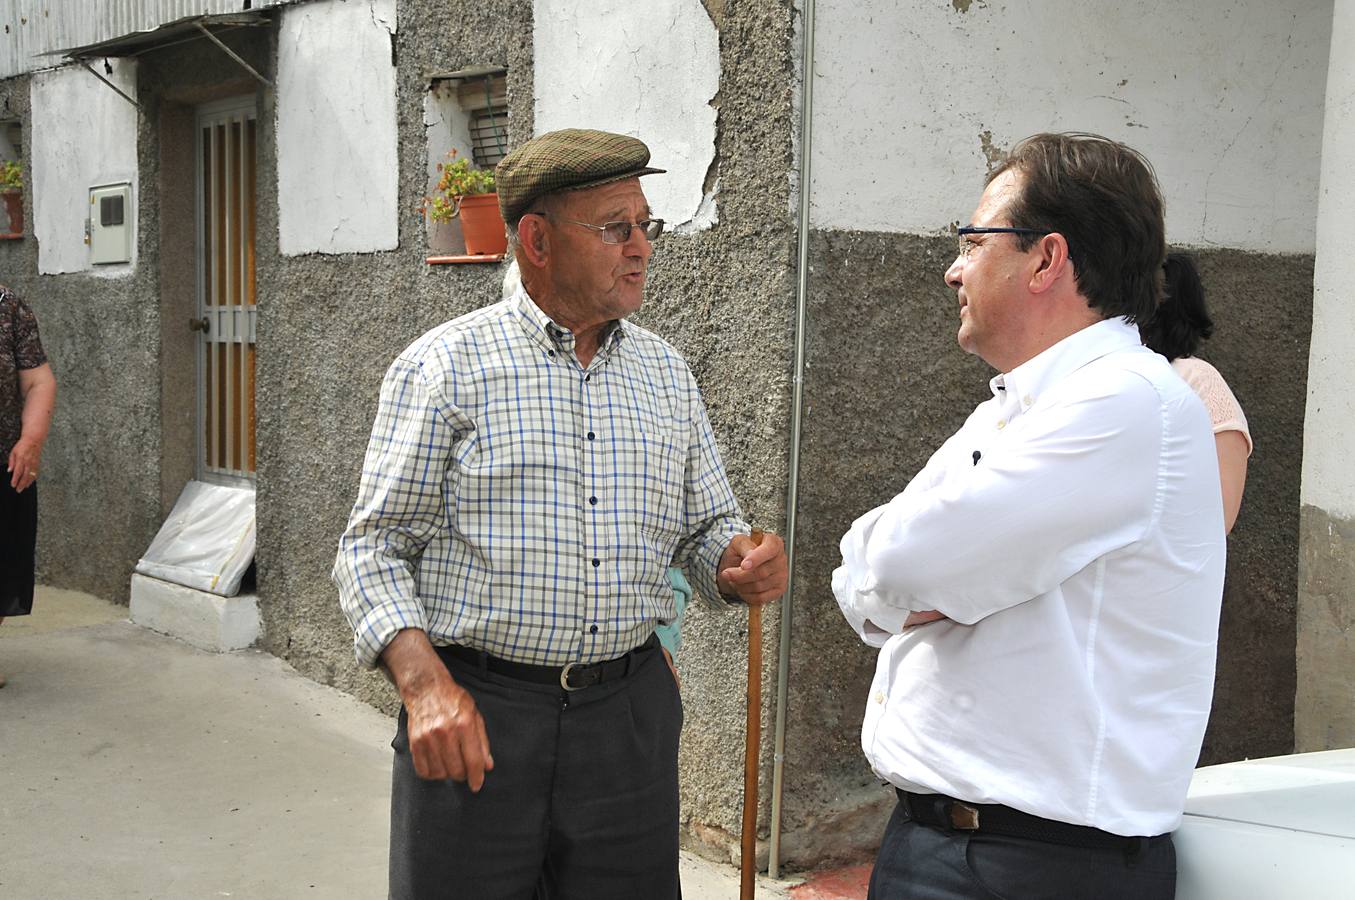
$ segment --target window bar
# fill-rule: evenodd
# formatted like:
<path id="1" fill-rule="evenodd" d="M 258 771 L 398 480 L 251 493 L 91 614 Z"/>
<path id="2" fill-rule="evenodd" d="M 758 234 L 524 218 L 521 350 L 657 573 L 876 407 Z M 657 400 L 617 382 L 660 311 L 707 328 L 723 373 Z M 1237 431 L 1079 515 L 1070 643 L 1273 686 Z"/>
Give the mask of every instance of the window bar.
<path id="1" fill-rule="evenodd" d="M 237 297 L 238 306 L 234 313 L 235 322 L 234 337 L 239 366 L 238 373 L 237 393 L 239 401 L 237 405 L 237 417 L 238 443 L 240 450 L 237 468 L 243 474 L 250 472 L 248 445 L 249 438 L 248 421 L 249 398 L 245 360 L 248 335 L 247 281 L 248 277 L 246 258 L 247 222 L 246 197 L 246 137 L 247 117 L 242 115 L 236 132 L 238 136 L 237 199 L 239 211 L 236 240 L 238 248 L 238 275 L 239 291 Z"/>
<path id="2" fill-rule="evenodd" d="M 219 244 L 220 194 L 218 179 L 222 153 L 222 143 L 219 126 L 214 123 L 210 128 L 210 141 L 213 150 L 206 175 L 209 183 L 207 188 L 211 196 L 210 206 L 211 216 L 208 239 L 213 259 L 211 269 L 208 275 L 204 299 L 204 314 L 210 324 L 214 316 L 219 290 L 219 273 L 222 260 Z M 210 378 L 205 385 L 210 395 L 208 403 L 210 408 L 206 467 L 211 471 L 220 468 L 219 449 L 219 426 L 220 400 L 218 388 L 220 369 L 214 330 L 209 328 L 204 337 L 206 352 L 210 359 Z"/>
<path id="3" fill-rule="evenodd" d="M 235 188 L 235 168 L 238 164 L 237 126 L 232 116 L 222 125 L 227 148 L 223 166 L 226 206 L 225 227 L 222 236 L 222 249 L 226 262 L 224 307 L 220 322 L 233 322 L 235 310 L 238 273 L 234 263 L 235 231 L 238 226 L 237 194 Z M 223 455 L 223 468 L 230 471 L 239 469 L 238 437 L 235 426 L 237 399 L 235 392 L 236 369 L 233 337 L 224 326 L 220 337 L 225 355 L 225 423 L 226 451 Z"/>
<path id="4" fill-rule="evenodd" d="M 245 326 L 243 351 L 245 376 L 245 436 L 247 453 L 245 469 L 252 474 L 257 472 L 256 395 L 256 327 L 257 315 L 255 239 L 256 217 L 255 191 L 256 139 L 256 118 L 246 115 L 245 124 L 244 174 L 242 180 L 242 190 L 245 203 L 244 226 L 244 251 L 242 258 L 245 269 Z"/>
<path id="5" fill-rule="evenodd" d="M 210 127 L 200 126 L 198 136 L 200 182 L 198 188 L 202 199 L 200 213 L 199 232 L 203 253 L 198 287 L 199 309 L 205 313 L 209 301 L 210 279 L 214 258 L 209 238 L 213 209 L 211 204 L 210 173 L 213 160 Z M 211 443 L 210 388 L 212 381 L 213 361 L 205 333 L 198 344 L 201 363 L 200 383 L 198 387 L 198 426 L 200 430 L 201 464 L 203 473 L 211 466 Z"/>

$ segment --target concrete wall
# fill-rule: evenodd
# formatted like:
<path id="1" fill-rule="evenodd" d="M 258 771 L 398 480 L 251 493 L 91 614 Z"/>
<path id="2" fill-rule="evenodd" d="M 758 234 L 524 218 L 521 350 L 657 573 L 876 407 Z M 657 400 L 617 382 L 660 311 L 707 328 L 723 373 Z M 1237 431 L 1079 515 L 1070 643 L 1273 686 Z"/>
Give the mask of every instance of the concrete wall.
<path id="1" fill-rule="evenodd" d="M 1156 166 L 1167 198 L 1169 237 L 1196 250 L 1218 327 L 1203 352 L 1229 379 L 1248 414 L 1257 445 L 1241 516 L 1230 540 L 1215 708 L 1201 758 L 1206 763 L 1291 750 L 1300 439 L 1308 341 L 1318 145 L 1330 4 L 1206 3 L 1172 13 L 1170 24 L 1149 4 L 1012 6 L 983 3 L 818 2 L 815 73 L 809 333 L 787 749 L 783 858 L 791 864 L 873 850 L 894 798 L 867 769 L 859 745 L 859 727 L 876 655 L 844 625 L 829 588 L 839 540 L 855 516 L 895 495 L 987 392 L 990 369 L 955 346 L 956 305 L 942 275 L 955 253 L 953 238 L 939 236 L 949 223 L 968 221 L 988 170 L 1017 139 L 1039 130 L 1090 130 L 1108 134 L 1142 150 Z"/>
<path id="2" fill-rule="evenodd" d="M 1298 750 L 1318 750 L 1355 745 L 1355 574 L 1355 478 L 1351 477 L 1350 454 L 1355 442 L 1355 403 L 1346 387 L 1355 350 L 1355 261 L 1350 256 L 1349 209 L 1355 195 L 1355 63 L 1349 50 L 1355 40 L 1355 2 L 1338 1 L 1333 23 L 1318 216 L 1313 329 L 1304 442 L 1302 506 L 1302 541 L 1299 573 L 1298 680 L 1295 715 L 1295 737 Z"/>

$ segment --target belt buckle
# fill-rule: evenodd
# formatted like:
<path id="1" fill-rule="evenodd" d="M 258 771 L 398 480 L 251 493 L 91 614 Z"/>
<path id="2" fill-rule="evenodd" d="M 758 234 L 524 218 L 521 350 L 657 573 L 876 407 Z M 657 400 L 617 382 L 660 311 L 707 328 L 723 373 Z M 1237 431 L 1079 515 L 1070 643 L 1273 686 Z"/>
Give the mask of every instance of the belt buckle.
<path id="1" fill-rule="evenodd" d="M 947 814 L 951 827 L 957 830 L 972 831 L 979 830 L 980 825 L 979 810 L 962 802 L 956 801 L 950 804 Z"/>
<path id="2" fill-rule="evenodd" d="M 571 662 L 562 667 L 559 679 L 562 689 L 568 692 L 572 692 L 583 689 L 581 687 L 571 686 L 569 682 L 569 675 L 574 668 L 580 665 L 578 662 Z"/>

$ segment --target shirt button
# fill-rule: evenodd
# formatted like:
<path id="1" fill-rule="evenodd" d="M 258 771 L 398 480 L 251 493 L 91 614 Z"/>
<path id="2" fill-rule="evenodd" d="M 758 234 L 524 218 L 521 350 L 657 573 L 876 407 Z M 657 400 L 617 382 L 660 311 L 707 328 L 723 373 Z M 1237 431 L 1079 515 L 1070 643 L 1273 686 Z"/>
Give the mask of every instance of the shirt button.
<path id="1" fill-rule="evenodd" d="M 874 696 L 874 702 L 878 704 L 882 704 L 886 701 L 886 696 L 884 692 L 877 692 Z"/>
<path id="2" fill-rule="evenodd" d="M 1007 423 L 1006 419 L 1002 419 L 997 421 L 996 426 L 999 429 L 1003 429 Z"/>
<path id="3" fill-rule="evenodd" d="M 1023 397 L 1023 403 L 1027 406 L 1033 405 L 1034 399 L 1028 394 Z"/>
<path id="4" fill-rule="evenodd" d="M 587 434 L 587 440 L 591 441 L 595 439 L 595 433 L 590 430 Z"/>
<path id="5" fill-rule="evenodd" d="M 597 634 L 599 629 L 597 625 L 595 624 L 590 626 L 589 630 L 590 634 Z"/>
<path id="6" fill-rule="evenodd" d="M 550 357 L 554 357 L 556 352 L 552 350 L 548 350 L 546 354 Z"/>
<path id="7" fill-rule="evenodd" d="M 591 561 L 593 567 L 600 567 L 600 559 L 594 557 Z"/>
<path id="8" fill-rule="evenodd" d="M 598 501 L 596 496 L 590 496 L 588 500 L 590 505 L 596 505 Z"/>
<path id="9" fill-rule="evenodd" d="M 584 381 L 587 382 L 591 381 L 591 373 L 585 375 Z"/>

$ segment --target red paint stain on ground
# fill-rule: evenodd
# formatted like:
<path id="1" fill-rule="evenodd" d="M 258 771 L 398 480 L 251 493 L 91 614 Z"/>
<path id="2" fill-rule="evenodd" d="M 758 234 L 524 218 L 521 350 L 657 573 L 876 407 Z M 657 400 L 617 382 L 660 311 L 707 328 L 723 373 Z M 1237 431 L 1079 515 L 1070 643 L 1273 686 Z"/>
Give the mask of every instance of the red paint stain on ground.
<path id="1" fill-rule="evenodd" d="M 859 865 L 840 869 L 828 870 L 812 873 L 804 883 L 790 889 L 790 893 L 794 900 L 862 900 L 866 897 L 872 865 Z"/>

